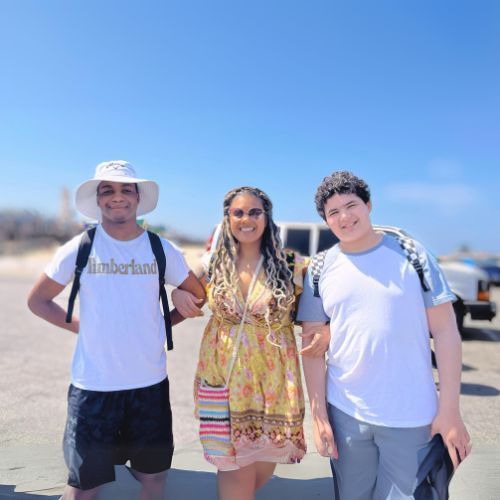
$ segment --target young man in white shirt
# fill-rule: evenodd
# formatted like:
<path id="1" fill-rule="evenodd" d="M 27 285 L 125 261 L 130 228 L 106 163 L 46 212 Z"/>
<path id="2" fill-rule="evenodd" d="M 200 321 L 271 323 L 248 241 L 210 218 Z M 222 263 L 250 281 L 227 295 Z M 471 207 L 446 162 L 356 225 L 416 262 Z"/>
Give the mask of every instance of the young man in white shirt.
<path id="1" fill-rule="evenodd" d="M 166 331 L 159 301 L 159 270 L 148 235 L 136 222 L 136 217 L 152 211 L 156 207 L 159 189 L 155 182 L 138 178 L 131 164 L 122 160 L 99 163 L 94 177 L 80 185 L 76 194 L 76 207 L 84 215 L 100 222 L 97 226 L 87 265 L 81 274 L 80 301 L 80 318 L 73 317 L 71 323 L 65 323 L 66 312 L 52 300 L 73 280 L 77 253 L 83 233 L 75 237 L 60 248 L 30 293 L 28 304 L 32 311 L 50 323 L 79 334 L 72 364 L 71 384 L 68 395 L 68 414 L 63 443 L 65 459 L 69 470 L 68 484 L 63 499 L 90 499 L 96 496 L 101 485 L 114 480 L 114 465 L 130 461 L 132 474 L 142 484 L 141 499 L 163 499 L 167 471 L 170 467 L 174 447 L 164 344 Z M 190 292 L 200 299 L 204 299 L 203 288 L 188 268 L 180 251 L 164 238 L 160 239 L 166 262 L 165 282 Z M 175 309 L 171 315 L 172 325 L 182 321 L 183 317 Z"/>
<path id="2" fill-rule="evenodd" d="M 455 467 L 470 451 L 470 439 L 461 417 L 459 407 L 461 360 L 461 343 L 452 306 L 454 298 L 434 258 L 416 241 L 416 250 L 421 258 L 428 289 L 424 292 L 417 272 L 396 239 L 375 231 L 370 220 L 371 203 L 369 189 L 365 182 L 348 172 L 336 172 L 324 179 L 316 194 L 316 209 L 340 241 L 326 255 L 318 284 L 319 298 L 313 294 L 311 265 L 300 301 L 297 319 L 302 322 L 306 347 L 310 340 L 309 334 L 326 322 L 330 322 L 330 340 L 327 352 L 326 377 L 324 357 L 303 357 L 303 363 L 313 419 L 315 444 L 320 454 L 330 456 L 341 498 L 348 500 L 413 498 L 418 468 L 431 435 L 441 434 Z M 440 383 L 439 399 L 436 392 L 432 374 L 429 330 L 433 336 Z"/>

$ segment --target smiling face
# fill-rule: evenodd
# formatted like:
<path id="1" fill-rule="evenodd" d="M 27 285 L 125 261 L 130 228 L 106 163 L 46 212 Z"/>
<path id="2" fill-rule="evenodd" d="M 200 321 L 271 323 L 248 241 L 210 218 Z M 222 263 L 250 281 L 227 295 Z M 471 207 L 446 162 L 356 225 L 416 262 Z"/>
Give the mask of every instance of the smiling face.
<path id="1" fill-rule="evenodd" d="M 370 247 L 377 238 L 377 236 L 373 229 L 370 219 L 371 205 L 370 200 L 366 203 L 355 194 L 335 194 L 326 201 L 324 208 L 326 222 L 330 229 L 339 239 L 342 248 L 347 251 L 361 251 Z"/>
<path id="2" fill-rule="evenodd" d="M 101 210 L 103 223 L 125 223 L 133 220 L 135 224 L 137 208 L 139 203 L 139 194 L 137 190 L 137 186 L 134 184 L 103 181 L 99 185 L 97 189 L 97 204 Z"/>
<path id="3" fill-rule="evenodd" d="M 261 241 L 263 235 L 267 224 L 267 218 L 264 212 L 263 204 L 259 198 L 249 193 L 245 193 L 235 197 L 232 201 L 229 207 L 229 220 L 231 232 L 235 239 L 241 244 L 254 244 Z M 257 215 L 261 209 L 260 215 Z"/>

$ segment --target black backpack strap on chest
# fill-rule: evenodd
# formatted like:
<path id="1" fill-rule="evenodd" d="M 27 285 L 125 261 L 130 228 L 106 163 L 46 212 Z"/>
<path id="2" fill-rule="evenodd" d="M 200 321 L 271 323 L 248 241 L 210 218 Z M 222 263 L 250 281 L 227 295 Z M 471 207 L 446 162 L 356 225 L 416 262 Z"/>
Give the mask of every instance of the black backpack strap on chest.
<path id="1" fill-rule="evenodd" d="M 311 281 L 313 288 L 313 293 L 315 297 L 319 297 L 319 282 L 324 265 L 326 254 L 328 250 L 325 250 L 315 255 L 311 260 L 309 265 L 309 269 Z"/>
<path id="2" fill-rule="evenodd" d="M 157 262 L 158 267 L 159 287 L 159 293 L 162 304 L 167 342 L 167 350 L 173 350 L 172 326 L 170 314 L 170 310 L 165 285 L 166 258 L 162 244 L 158 234 L 147 231 L 153 253 Z"/>
<path id="3" fill-rule="evenodd" d="M 425 279 L 423 266 L 421 261 L 420 256 L 416 248 L 414 240 L 406 236 L 401 234 L 394 235 L 406 255 L 407 259 L 416 271 L 420 281 L 422 289 L 426 292 L 430 291 L 430 288 L 427 283 Z"/>
<path id="4" fill-rule="evenodd" d="M 77 255 L 73 282 L 69 298 L 65 323 L 71 323 L 74 306 L 74 303 L 80 287 L 80 278 L 84 268 L 86 267 L 92 246 L 96 230 L 96 228 L 94 227 L 83 233 L 79 246 Z"/>

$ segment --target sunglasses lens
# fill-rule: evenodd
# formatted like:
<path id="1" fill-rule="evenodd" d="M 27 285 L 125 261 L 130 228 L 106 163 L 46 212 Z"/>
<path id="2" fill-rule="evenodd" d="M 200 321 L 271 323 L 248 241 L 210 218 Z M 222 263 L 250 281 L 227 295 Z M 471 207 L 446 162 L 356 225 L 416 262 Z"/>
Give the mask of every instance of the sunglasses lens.
<path id="1" fill-rule="evenodd" d="M 247 213 L 248 217 L 255 219 L 258 219 L 264 212 L 262 209 L 258 208 L 251 208 Z M 236 208 L 229 211 L 230 215 L 237 219 L 239 219 L 243 218 L 245 214 L 244 210 L 239 208 Z"/>
<path id="2" fill-rule="evenodd" d="M 255 219 L 259 218 L 262 215 L 263 211 L 262 209 L 258 208 L 253 208 L 248 211 L 248 216 Z"/>
<path id="3" fill-rule="evenodd" d="M 231 210 L 231 213 L 234 217 L 239 219 L 243 217 L 244 215 L 244 211 L 241 209 L 236 208 L 236 209 Z"/>

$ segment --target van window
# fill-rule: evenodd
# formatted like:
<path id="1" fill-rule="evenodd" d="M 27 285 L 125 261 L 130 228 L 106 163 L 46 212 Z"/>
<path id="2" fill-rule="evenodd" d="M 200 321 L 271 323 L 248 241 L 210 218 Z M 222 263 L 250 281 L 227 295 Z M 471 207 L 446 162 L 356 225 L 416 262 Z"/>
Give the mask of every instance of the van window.
<path id="1" fill-rule="evenodd" d="M 298 252 L 302 255 L 307 256 L 309 255 L 310 235 L 310 229 L 296 229 L 288 228 L 286 232 L 284 247 Z"/>
<path id="2" fill-rule="evenodd" d="M 327 228 L 322 228 L 319 233 L 318 248 L 318 253 L 322 251 L 330 248 L 338 242 L 338 238 Z"/>

